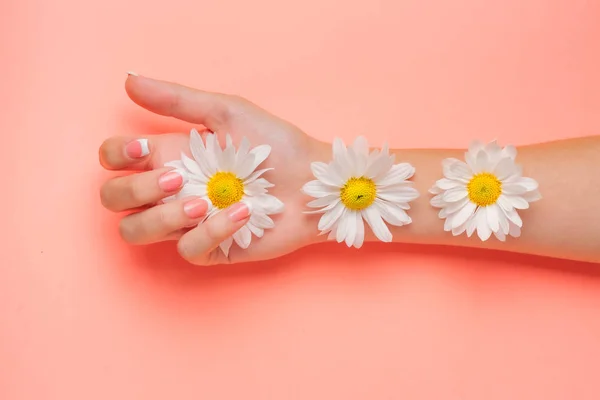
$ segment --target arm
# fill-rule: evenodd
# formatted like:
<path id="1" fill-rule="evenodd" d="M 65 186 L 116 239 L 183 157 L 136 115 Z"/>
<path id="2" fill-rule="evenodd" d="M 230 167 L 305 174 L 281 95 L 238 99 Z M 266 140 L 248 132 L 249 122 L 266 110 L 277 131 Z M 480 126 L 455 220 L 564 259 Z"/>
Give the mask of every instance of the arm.
<path id="1" fill-rule="evenodd" d="M 443 220 L 437 216 L 439 210 L 428 204 L 432 196 L 428 191 L 435 181 L 443 177 L 441 163 L 444 158 L 463 158 L 464 150 L 423 149 L 407 150 L 394 150 L 397 162 L 408 162 L 416 168 L 416 174 L 412 179 L 421 196 L 412 203 L 409 213 L 413 222 L 406 226 L 390 228 L 396 242 L 424 244 L 450 245 L 504 250 L 553 257 L 596 262 L 600 262 L 600 135 L 551 142 L 520 147 L 515 161 L 523 167 L 524 175 L 534 178 L 539 183 L 542 200 L 531 204 L 529 209 L 520 211 L 524 227 L 520 238 L 508 238 L 504 243 L 492 238 L 484 242 L 475 237 L 470 238 L 465 235 L 454 236 L 443 230 Z M 315 160 L 326 162 L 331 159 L 331 145 L 319 142 L 316 152 Z M 376 240 L 369 230 L 366 240 Z M 319 240 L 327 239 L 320 235 Z"/>
<path id="2" fill-rule="evenodd" d="M 198 197 L 183 198 L 168 204 L 161 204 L 162 200 L 181 191 L 184 184 L 183 177 L 164 164 L 180 157 L 182 151 L 191 156 L 189 135 L 184 133 L 150 136 L 117 136 L 107 139 L 100 148 L 100 161 L 106 169 L 134 173 L 109 179 L 101 188 L 101 199 L 106 208 L 115 212 L 129 212 L 120 220 L 120 234 L 128 243 L 145 244 L 169 240 L 177 240 L 179 253 L 191 263 L 203 265 L 255 261 L 275 258 L 310 244 L 326 240 L 326 235 L 318 237 L 317 218 L 304 214 L 310 198 L 300 193 L 303 185 L 314 178 L 309 164 L 314 161 L 330 162 L 332 146 L 311 138 L 294 125 L 275 116 L 240 97 L 202 91 L 172 83 L 131 75 L 126 82 L 127 93 L 134 102 L 152 112 L 203 126 L 216 133 L 224 143 L 224 133 L 230 133 L 236 145 L 246 136 L 254 146 L 268 144 L 272 151 L 260 168 L 271 168 L 264 176 L 275 186 L 269 191 L 286 205 L 283 213 L 274 217 L 273 225 L 245 248 L 233 245 L 227 257 L 213 250 L 239 230 L 252 217 L 249 209 L 240 217 L 240 202 L 220 211 L 212 218 L 202 222 L 210 204 Z M 442 176 L 442 160 L 451 157 L 463 159 L 464 150 L 396 150 L 396 162 L 410 162 L 417 170 L 411 180 L 420 193 L 420 197 L 411 203 L 410 216 L 413 223 L 400 227 L 390 227 L 395 242 L 463 246 L 503 250 L 577 260 L 600 262 L 600 187 L 596 180 L 600 175 L 600 136 L 595 136 L 520 147 L 515 163 L 522 165 L 524 174 L 538 181 L 542 198 L 528 209 L 518 211 L 524 223 L 521 237 L 500 242 L 493 237 L 483 243 L 478 237 L 456 236 L 443 230 L 444 223 L 438 216 L 439 209 L 430 205 L 429 188 Z M 367 227 L 366 240 L 376 240 Z"/>

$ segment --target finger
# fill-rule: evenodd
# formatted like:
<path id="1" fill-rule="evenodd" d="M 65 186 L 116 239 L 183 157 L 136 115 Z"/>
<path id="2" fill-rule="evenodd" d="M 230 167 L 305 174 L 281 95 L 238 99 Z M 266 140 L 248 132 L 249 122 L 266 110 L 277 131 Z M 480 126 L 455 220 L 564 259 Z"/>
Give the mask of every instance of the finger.
<path id="1" fill-rule="evenodd" d="M 251 212 L 250 206 L 242 201 L 218 213 L 214 216 L 183 235 L 178 242 L 178 250 L 182 257 L 191 263 L 200 264 L 206 264 L 210 252 L 216 248 L 225 240 L 230 237 L 243 226 L 248 222 Z"/>
<path id="2" fill-rule="evenodd" d="M 170 168 L 162 168 L 156 170 L 138 173 L 126 176 L 118 177 L 108 180 L 101 188 L 100 192 L 102 204 L 109 210 L 117 212 L 136 208 L 155 203 L 168 196 L 177 193 L 187 181 L 187 175 L 183 171 Z"/>
<path id="3" fill-rule="evenodd" d="M 135 103 L 148 110 L 158 114 L 177 118 L 188 122 L 202 124 L 213 131 L 223 128 L 235 111 L 239 102 L 234 97 L 223 94 L 207 92 L 198 90 L 174 83 L 156 80 L 150 78 L 129 74 L 125 87 L 129 96 Z"/>
<path id="4" fill-rule="evenodd" d="M 117 170 L 129 167 L 136 166 L 140 169 L 145 169 L 148 164 L 151 148 L 153 147 L 150 140 L 146 138 L 136 138 L 115 136 L 104 141 L 100 147 L 99 152 L 100 163 L 105 168 L 111 170 Z"/>
<path id="5" fill-rule="evenodd" d="M 208 203 L 204 200 L 200 198 L 187 198 L 155 206 L 144 211 L 126 216 L 120 221 L 119 230 L 122 238 L 127 242 L 133 244 L 147 244 L 165 240 L 173 233 L 190 225 L 199 223 L 201 218 L 204 217 L 208 209 Z"/>

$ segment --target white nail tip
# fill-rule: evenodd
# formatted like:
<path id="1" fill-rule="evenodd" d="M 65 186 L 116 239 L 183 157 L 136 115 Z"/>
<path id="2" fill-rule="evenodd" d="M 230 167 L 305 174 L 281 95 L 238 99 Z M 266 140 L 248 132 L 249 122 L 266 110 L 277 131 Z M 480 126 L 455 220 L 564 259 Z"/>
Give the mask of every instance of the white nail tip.
<path id="1" fill-rule="evenodd" d="M 175 169 L 174 172 L 175 172 L 182 176 L 182 186 L 189 182 L 189 177 L 188 172 L 182 169 Z"/>
<path id="2" fill-rule="evenodd" d="M 150 153 L 149 148 L 149 144 L 148 139 L 138 139 L 139 144 L 140 142 L 141 148 L 141 157 L 146 156 Z"/>
<path id="3" fill-rule="evenodd" d="M 137 77 L 139 76 L 136 72 L 132 71 L 127 71 L 127 74 L 133 76 Z"/>

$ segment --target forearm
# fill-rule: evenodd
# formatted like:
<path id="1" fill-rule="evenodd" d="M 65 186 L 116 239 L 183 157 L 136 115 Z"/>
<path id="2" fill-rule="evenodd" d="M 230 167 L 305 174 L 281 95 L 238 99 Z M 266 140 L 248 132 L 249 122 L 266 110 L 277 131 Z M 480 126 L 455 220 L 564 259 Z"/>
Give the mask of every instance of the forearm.
<path id="1" fill-rule="evenodd" d="M 483 243 L 476 235 L 469 237 L 465 235 L 454 236 L 443 229 L 444 221 L 438 217 L 439 210 L 431 206 L 429 190 L 436 180 L 443 178 L 441 160 L 452 157 L 463 160 L 465 150 L 428 149 L 394 150 L 397 162 L 409 162 L 417 171 L 412 179 L 414 186 L 420 193 L 420 197 L 411 203 L 410 216 L 413 223 L 400 227 L 389 226 L 395 242 L 463 246 L 496 249 L 577 260 L 600 262 L 600 136 L 564 140 L 520 147 L 515 161 L 523 167 L 523 175 L 531 177 L 538 181 L 542 199 L 532 204 L 529 209 L 518 211 L 524 223 L 520 238 L 509 237 L 504 243 L 493 237 Z M 328 161 L 331 156 L 331 146 L 323 144 L 318 152 L 320 161 Z M 367 229 L 366 240 L 376 240 L 373 234 Z"/>

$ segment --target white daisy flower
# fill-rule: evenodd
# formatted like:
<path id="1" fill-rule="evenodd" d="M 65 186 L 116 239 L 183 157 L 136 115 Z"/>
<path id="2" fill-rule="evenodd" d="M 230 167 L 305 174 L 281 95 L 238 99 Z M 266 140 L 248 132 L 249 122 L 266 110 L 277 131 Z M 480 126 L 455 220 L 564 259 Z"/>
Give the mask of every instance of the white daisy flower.
<path id="1" fill-rule="evenodd" d="M 482 241 L 488 240 L 492 233 L 501 241 L 505 241 L 507 235 L 519 238 L 523 224 L 517 210 L 529 208 L 529 203 L 541 199 L 537 181 L 531 178 L 523 177 L 521 167 L 515 164 L 515 160 L 517 152 L 514 146 L 501 147 L 494 141 L 486 145 L 473 141 L 465 155 L 466 163 L 457 159 L 449 158 L 442 161 L 444 178 L 437 181 L 429 192 L 436 195 L 431 200 L 432 206 L 440 208 L 439 217 L 445 218 L 444 231 L 451 231 L 454 237 L 465 232 L 470 237 L 475 230 Z"/>
<path id="2" fill-rule="evenodd" d="M 283 211 L 284 205 L 279 199 L 267 193 L 269 188 L 275 186 L 260 176 L 273 168 L 255 170 L 270 154 L 271 148 L 267 145 L 261 145 L 251 149 L 249 140 L 244 137 L 236 151 L 230 136 L 226 134 L 226 148 L 222 149 L 214 133 L 207 133 L 206 138 L 206 146 L 197 130 L 192 129 L 190 135 L 190 148 L 193 159 L 182 153 L 181 159 L 166 163 L 165 166 L 177 168 L 185 174 L 188 180 L 176 195 L 168 197 L 163 201 L 170 201 L 191 196 L 198 196 L 207 201 L 209 207 L 206 219 L 210 218 L 221 210 L 241 201 L 245 202 L 252 211 L 249 221 L 231 237 L 219 245 L 226 257 L 234 240 L 240 248 L 246 249 L 250 245 L 252 236 L 262 237 L 265 229 L 274 228 L 274 222 L 269 216 Z"/>
<path id="3" fill-rule="evenodd" d="M 410 207 L 408 203 L 419 196 L 418 191 L 411 186 L 412 182 L 406 181 L 414 175 L 415 168 L 407 163 L 394 164 L 395 155 L 390 155 L 386 144 L 382 149 L 370 151 L 365 137 L 357 137 L 351 147 L 346 147 L 341 139 L 336 138 L 333 143 L 333 160 L 328 164 L 321 162 L 311 162 L 312 173 L 318 179 L 306 183 L 301 190 L 306 194 L 316 198 L 307 206 L 320 209 L 309 213 L 324 213 L 317 225 L 322 234 L 329 233 L 329 239 L 335 239 L 339 243 L 344 241 L 348 247 L 360 248 L 364 241 L 364 219 L 379 240 L 389 243 L 392 239 L 392 234 L 385 223 L 396 226 L 408 225 L 412 222 L 406 212 Z"/>

